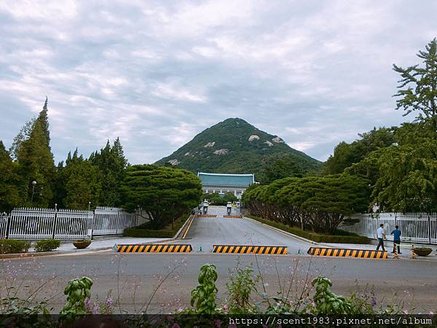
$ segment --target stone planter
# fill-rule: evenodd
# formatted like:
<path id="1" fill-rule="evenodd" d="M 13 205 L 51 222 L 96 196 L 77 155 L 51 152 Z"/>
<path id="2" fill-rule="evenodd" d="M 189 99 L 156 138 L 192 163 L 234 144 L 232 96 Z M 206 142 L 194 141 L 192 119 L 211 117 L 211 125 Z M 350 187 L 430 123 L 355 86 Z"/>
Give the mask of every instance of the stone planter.
<path id="1" fill-rule="evenodd" d="M 73 242 L 73 245 L 78 249 L 84 249 L 88 247 L 91 243 L 91 240 L 77 240 Z"/>
<path id="2" fill-rule="evenodd" d="M 413 248 L 413 252 L 417 255 L 420 256 L 428 256 L 432 251 L 432 249 L 430 248 L 424 247 L 421 247 L 417 248 Z"/>

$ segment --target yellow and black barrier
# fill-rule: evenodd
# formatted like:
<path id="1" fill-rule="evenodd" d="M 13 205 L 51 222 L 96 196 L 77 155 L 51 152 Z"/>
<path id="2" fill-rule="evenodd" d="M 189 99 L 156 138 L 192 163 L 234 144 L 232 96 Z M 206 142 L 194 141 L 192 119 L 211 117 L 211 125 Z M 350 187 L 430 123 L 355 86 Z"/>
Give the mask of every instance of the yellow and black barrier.
<path id="1" fill-rule="evenodd" d="M 196 217 L 199 218 L 216 218 L 217 216 L 218 215 L 206 214 L 197 214 Z"/>
<path id="2" fill-rule="evenodd" d="M 287 246 L 266 246 L 244 245 L 213 245 L 213 253 L 222 253 L 255 254 L 281 255 L 287 254 Z"/>
<path id="3" fill-rule="evenodd" d="M 188 253 L 192 251 L 192 246 L 189 244 L 122 244 L 117 246 L 117 252 L 122 253 Z"/>
<path id="4" fill-rule="evenodd" d="M 242 218 L 242 216 L 240 215 L 224 215 L 223 218 Z"/>
<path id="5" fill-rule="evenodd" d="M 381 259 L 387 259 L 389 254 L 385 251 L 368 250 L 358 249 L 349 249 L 335 248 L 313 247 L 309 247 L 308 254 L 316 256 L 346 257 L 366 258 Z"/>

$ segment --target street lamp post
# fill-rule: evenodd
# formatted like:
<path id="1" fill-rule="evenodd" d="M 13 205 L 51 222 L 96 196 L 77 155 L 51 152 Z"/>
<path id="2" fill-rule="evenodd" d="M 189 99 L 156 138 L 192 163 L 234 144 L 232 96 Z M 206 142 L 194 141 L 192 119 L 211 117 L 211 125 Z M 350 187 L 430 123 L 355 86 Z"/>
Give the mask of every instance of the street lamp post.
<path id="1" fill-rule="evenodd" d="M 37 181 L 33 180 L 32 183 L 32 188 L 31 203 L 33 204 L 34 195 L 35 189 L 35 187 L 37 183 Z"/>
<path id="2" fill-rule="evenodd" d="M 59 204 L 55 203 L 54 206 L 54 217 L 52 229 L 52 239 L 55 239 L 56 232 L 57 211 L 57 205 Z"/>

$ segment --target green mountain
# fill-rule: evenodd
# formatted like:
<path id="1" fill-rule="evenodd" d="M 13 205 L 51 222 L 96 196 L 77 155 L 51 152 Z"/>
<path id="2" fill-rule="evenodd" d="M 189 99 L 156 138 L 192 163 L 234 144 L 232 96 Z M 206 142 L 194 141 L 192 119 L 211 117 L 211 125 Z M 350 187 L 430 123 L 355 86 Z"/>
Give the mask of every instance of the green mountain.
<path id="1" fill-rule="evenodd" d="M 277 167 L 276 171 L 285 171 L 278 175 L 302 175 L 309 171 L 314 171 L 320 168 L 321 163 L 307 155 L 290 147 L 279 137 L 260 130 L 240 118 L 230 118 L 205 130 L 197 135 L 189 142 L 170 155 L 159 160 L 156 164 L 161 165 L 171 164 L 195 172 L 236 173 L 254 173 L 257 181 L 266 182 L 275 178 L 267 177 L 269 173 L 274 175 L 279 172 L 271 172 L 273 167 Z"/>

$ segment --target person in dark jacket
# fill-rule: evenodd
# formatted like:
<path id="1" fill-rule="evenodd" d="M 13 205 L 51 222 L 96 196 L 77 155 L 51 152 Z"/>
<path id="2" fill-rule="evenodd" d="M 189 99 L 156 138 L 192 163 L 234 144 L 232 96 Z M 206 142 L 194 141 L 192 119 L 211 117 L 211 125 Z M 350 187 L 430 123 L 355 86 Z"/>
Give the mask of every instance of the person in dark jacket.
<path id="1" fill-rule="evenodd" d="M 397 254 L 401 254 L 400 249 L 400 245 L 401 241 L 400 236 L 401 238 L 401 232 L 399 229 L 398 225 L 396 225 L 394 230 L 390 234 L 394 236 L 393 245 L 393 249 L 392 253 L 396 253 L 396 245 L 397 247 Z"/>

